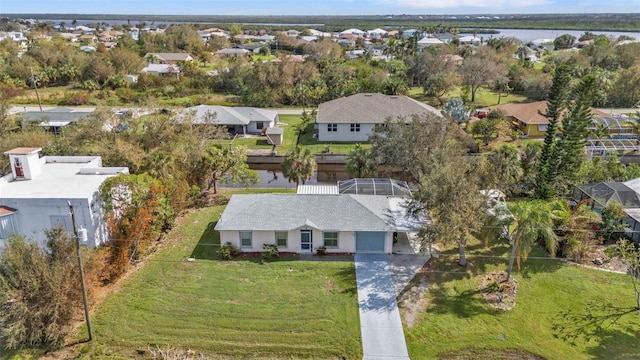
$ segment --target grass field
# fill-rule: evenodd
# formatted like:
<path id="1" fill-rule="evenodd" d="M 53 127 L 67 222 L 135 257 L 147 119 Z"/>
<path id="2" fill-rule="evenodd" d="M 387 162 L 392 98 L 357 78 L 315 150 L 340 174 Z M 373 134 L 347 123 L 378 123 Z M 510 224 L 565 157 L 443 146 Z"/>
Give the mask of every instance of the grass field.
<path id="1" fill-rule="evenodd" d="M 183 218 L 168 237 L 178 240 L 177 244 L 163 249 L 153 256 L 144 267 L 122 282 L 121 288 L 105 300 L 94 312 L 93 321 L 95 340 L 89 345 L 80 345 L 79 350 L 83 357 L 100 358 L 129 358 L 156 346 L 190 349 L 209 358 L 233 356 L 254 358 L 285 359 L 305 357 L 358 359 L 362 357 L 354 266 L 352 262 L 304 262 L 292 258 L 262 263 L 254 259 L 231 261 L 216 260 L 215 251 L 219 244 L 213 221 L 219 217 L 222 206 L 198 210 Z M 197 259 L 192 262 L 185 260 L 192 255 Z"/>
<path id="2" fill-rule="evenodd" d="M 504 270 L 509 249 L 505 245 L 487 249 L 477 244 L 472 244 L 468 255 L 485 256 L 505 256 L 501 258 L 472 257 L 465 272 L 455 264 L 457 254 L 439 257 L 431 266 L 434 272 L 428 272 L 415 279 L 428 282 L 427 309 L 415 326 L 405 330 L 410 355 L 414 359 L 541 359 L 640 359 L 640 315 L 635 309 L 631 281 L 628 276 L 587 269 L 548 258 L 541 249 L 536 248 L 527 262 L 523 264 L 522 271 L 515 276 L 519 283 L 515 309 L 508 311 L 496 310 L 489 306 L 478 291 L 482 274 L 494 270 Z"/>
<path id="3" fill-rule="evenodd" d="M 498 104 L 498 93 L 482 87 L 477 90 L 476 95 L 475 102 L 465 104 L 468 107 L 478 108 L 496 105 Z M 421 101 L 438 108 L 442 107 L 436 99 L 432 97 L 428 97 L 424 95 L 422 88 L 417 87 L 410 89 L 407 95 L 417 100 Z M 500 100 L 500 104 L 513 103 L 519 103 L 528 101 L 526 97 L 518 94 L 510 94 L 505 97 L 504 92 Z M 445 101 L 450 98 L 461 98 L 460 87 L 456 87 L 455 89 L 446 94 L 444 102 Z"/>

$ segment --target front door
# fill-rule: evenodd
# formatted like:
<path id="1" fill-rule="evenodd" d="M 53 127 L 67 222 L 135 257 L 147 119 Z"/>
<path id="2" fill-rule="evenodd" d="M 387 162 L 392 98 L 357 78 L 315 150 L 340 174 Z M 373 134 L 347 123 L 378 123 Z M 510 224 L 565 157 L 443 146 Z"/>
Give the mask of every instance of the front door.
<path id="1" fill-rule="evenodd" d="M 304 253 L 308 253 L 312 252 L 313 247 L 312 242 L 312 234 L 311 230 L 301 230 L 300 234 L 301 238 L 301 252 Z"/>

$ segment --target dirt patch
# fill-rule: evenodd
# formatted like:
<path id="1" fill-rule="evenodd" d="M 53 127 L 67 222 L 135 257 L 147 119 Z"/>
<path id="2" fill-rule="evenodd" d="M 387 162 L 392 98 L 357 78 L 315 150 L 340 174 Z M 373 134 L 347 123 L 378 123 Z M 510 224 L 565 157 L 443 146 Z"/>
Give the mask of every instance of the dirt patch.
<path id="1" fill-rule="evenodd" d="M 335 284 L 330 280 L 327 280 L 325 283 L 324 287 L 326 291 L 331 292 L 341 292 L 342 290 L 340 287 Z"/>
<path id="2" fill-rule="evenodd" d="M 594 245 L 591 249 L 579 259 L 567 259 L 567 261 L 573 262 L 584 266 L 616 272 L 627 273 L 628 269 L 627 265 L 624 262 L 617 258 L 610 258 L 606 255 L 605 250 L 610 245 Z"/>
<path id="3" fill-rule="evenodd" d="M 427 261 L 427 263 L 419 270 L 414 278 L 400 294 L 397 299 L 398 306 L 401 312 L 402 318 L 406 327 L 411 328 L 419 322 L 421 315 L 425 313 L 429 305 L 428 295 L 430 283 L 426 279 L 426 274 L 429 270 L 430 265 L 433 261 Z"/>
<path id="4" fill-rule="evenodd" d="M 503 272 L 489 272 L 482 279 L 479 289 L 482 294 L 484 299 L 494 308 L 502 310 L 512 310 L 515 306 L 516 302 L 517 288 L 518 283 L 512 276 L 508 282 L 506 280 L 506 274 Z"/>

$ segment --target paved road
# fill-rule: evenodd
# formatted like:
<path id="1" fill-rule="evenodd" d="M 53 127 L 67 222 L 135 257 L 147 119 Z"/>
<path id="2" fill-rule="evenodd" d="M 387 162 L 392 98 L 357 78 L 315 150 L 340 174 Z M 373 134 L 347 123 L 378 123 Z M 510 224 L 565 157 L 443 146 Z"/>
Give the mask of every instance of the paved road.
<path id="1" fill-rule="evenodd" d="M 391 276 L 388 256 L 384 254 L 356 254 L 354 258 L 355 263 L 363 350 L 363 360 L 401 359 L 409 360 L 401 319 L 396 300 L 396 294 Z"/>

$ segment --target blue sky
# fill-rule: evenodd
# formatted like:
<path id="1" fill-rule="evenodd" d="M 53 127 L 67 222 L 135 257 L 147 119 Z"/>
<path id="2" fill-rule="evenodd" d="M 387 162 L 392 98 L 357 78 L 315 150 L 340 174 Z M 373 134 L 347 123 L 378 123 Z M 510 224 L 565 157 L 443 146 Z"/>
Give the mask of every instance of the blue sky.
<path id="1" fill-rule="evenodd" d="M 7 0 L 0 0 L 0 15 L 10 13 L 64 13 L 87 14 L 161 14 L 190 15 L 359 15 L 412 14 L 473 14 L 488 13 L 495 14 L 528 13 L 640 13 L 640 0 L 462 0 L 296 0 L 143 0 L 109 0 L 105 1 L 85 0 L 31 0 L 27 1 Z"/>

